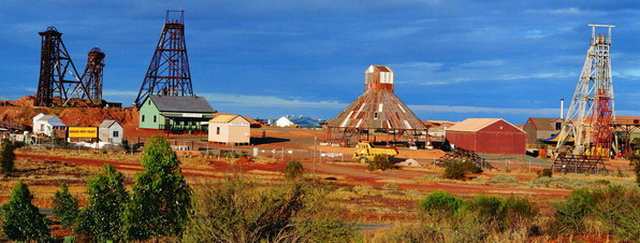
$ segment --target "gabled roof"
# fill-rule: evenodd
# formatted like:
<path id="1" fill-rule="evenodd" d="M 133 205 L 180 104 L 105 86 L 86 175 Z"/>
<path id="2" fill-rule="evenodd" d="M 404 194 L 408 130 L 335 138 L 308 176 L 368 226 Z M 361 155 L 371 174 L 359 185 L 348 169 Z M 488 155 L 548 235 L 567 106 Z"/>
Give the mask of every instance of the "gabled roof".
<path id="1" fill-rule="evenodd" d="M 101 128 L 109 128 L 118 122 L 114 120 L 105 120 L 98 126 Z"/>
<path id="2" fill-rule="evenodd" d="M 179 112 L 202 113 L 214 113 L 215 111 L 209 104 L 204 97 L 194 96 L 149 96 L 152 102 L 153 102 L 160 112 Z"/>
<path id="3" fill-rule="evenodd" d="M 540 118 L 530 117 L 527 122 L 530 122 L 536 129 L 540 130 L 555 131 L 556 127 L 555 126 L 556 122 L 563 122 L 558 118 Z"/>
<path id="4" fill-rule="evenodd" d="M 371 71 L 388 72 L 393 72 L 388 66 L 377 64 L 371 64 L 367 70 L 367 72 Z"/>
<path id="5" fill-rule="evenodd" d="M 246 121 L 246 122 L 250 123 L 250 121 L 246 118 L 240 115 L 234 114 L 221 114 L 217 115 L 209 121 L 211 122 L 224 123 L 228 123 L 239 117 Z"/>
<path id="6" fill-rule="evenodd" d="M 486 127 L 499 121 L 502 121 L 508 124 L 525 133 L 527 133 L 521 128 L 501 118 L 469 118 L 450 127 L 446 128 L 446 131 L 455 131 L 472 132 L 476 132 L 481 130 Z"/>
<path id="7" fill-rule="evenodd" d="M 36 120 L 41 121 L 45 121 L 51 125 L 54 126 L 65 126 L 61 119 L 54 115 L 45 115 L 41 116 Z"/>

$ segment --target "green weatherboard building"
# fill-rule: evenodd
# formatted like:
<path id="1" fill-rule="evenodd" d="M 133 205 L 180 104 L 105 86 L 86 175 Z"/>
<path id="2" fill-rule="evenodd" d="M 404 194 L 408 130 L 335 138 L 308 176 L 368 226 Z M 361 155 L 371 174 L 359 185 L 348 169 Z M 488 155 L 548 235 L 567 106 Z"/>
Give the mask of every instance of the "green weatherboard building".
<path id="1" fill-rule="evenodd" d="M 212 118 L 215 111 L 209 104 L 205 98 L 196 96 L 149 96 L 143 103 L 139 110 L 139 128 L 168 130 L 177 132 L 184 131 L 206 131 L 208 127 L 208 121 Z"/>

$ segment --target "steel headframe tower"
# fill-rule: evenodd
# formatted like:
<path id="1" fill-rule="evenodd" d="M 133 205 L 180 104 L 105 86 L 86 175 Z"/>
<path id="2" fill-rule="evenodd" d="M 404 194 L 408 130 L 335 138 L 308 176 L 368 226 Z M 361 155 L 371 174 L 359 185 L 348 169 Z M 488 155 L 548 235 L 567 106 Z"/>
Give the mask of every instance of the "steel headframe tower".
<path id="1" fill-rule="evenodd" d="M 134 103 L 139 107 L 149 95 L 183 96 L 193 96 L 192 85 L 185 39 L 184 24 L 184 11 L 169 10 L 166 14 L 164 26 L 162 32 L 138 95 Z"/>
<path id="2" fill-rule="evenodd" d="M 104 65 L 104 59 L 106 56 L 104 52 L 100 48 L 94 47 L 89 51 L 88 56 L 87 63 L 83 74 L 81 79 L 88 91 L 89 98 L 95 103 L 100 104 L 102 103 L 103 72 Z"/>
<path id="3" fill-rule="evenodd" d="M 615 116 L 614 111 L 614 94 L 612 80 L 610 48 L 612 43 L 611 34 L 613 25 L 606 25 L 590 24 L 592 31 L 591 41 L 579 80 L 574 93 L 558 139 L 556 151 L 560 150 L 562 146 L 566 144 L 571 137 L 574 141 L 573 154 L 607 157 L 610 151 L 613 139 L 612 122 Z"/>
<path id="4" fill-rule="evenodd" d="M 53 97 L 58 95 L 65 106 L 71 98 L 90 97 L 86 88 L 79 77 L 78 72 L 61 38 L 62 33 L 58 32 L 54 26 L 49 26 L 45 32 L 38 32 L 42 39 L 41 44 L 41 62 L 38 86 L 36 97 L 35 104 L 39 106 L 54 106 Z M 71 74 L 72 78 L 66 78 L 67 74 Z"/>

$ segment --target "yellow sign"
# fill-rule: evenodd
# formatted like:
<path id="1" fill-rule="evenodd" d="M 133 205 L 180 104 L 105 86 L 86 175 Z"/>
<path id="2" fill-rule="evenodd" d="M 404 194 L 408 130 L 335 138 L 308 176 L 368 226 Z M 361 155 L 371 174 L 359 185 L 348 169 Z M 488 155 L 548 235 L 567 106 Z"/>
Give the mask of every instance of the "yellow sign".
<path id="1" fill-rule="evenodd" d="M 68 137 L 71 138 L 97 138 L 97 127 L 69 127 L 68 130 Z"/>

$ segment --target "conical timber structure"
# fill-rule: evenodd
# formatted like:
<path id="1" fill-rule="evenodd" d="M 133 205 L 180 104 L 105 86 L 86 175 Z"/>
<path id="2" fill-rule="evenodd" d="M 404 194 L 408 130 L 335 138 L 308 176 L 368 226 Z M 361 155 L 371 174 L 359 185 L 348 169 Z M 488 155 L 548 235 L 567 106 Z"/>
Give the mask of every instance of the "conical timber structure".
<path id="1" fill-rule="evenodd" d="M 404 130 L 426 130 L 425 125 L 417 117 L 394 93 L 394 73 L 389 67 L 382 65 L 370 65 L 365 72 L 365 93 L 359 97 L 334 119 L 328 122 L 328 127 L 363 130 L 383 130 L 387 131 Z"/>

